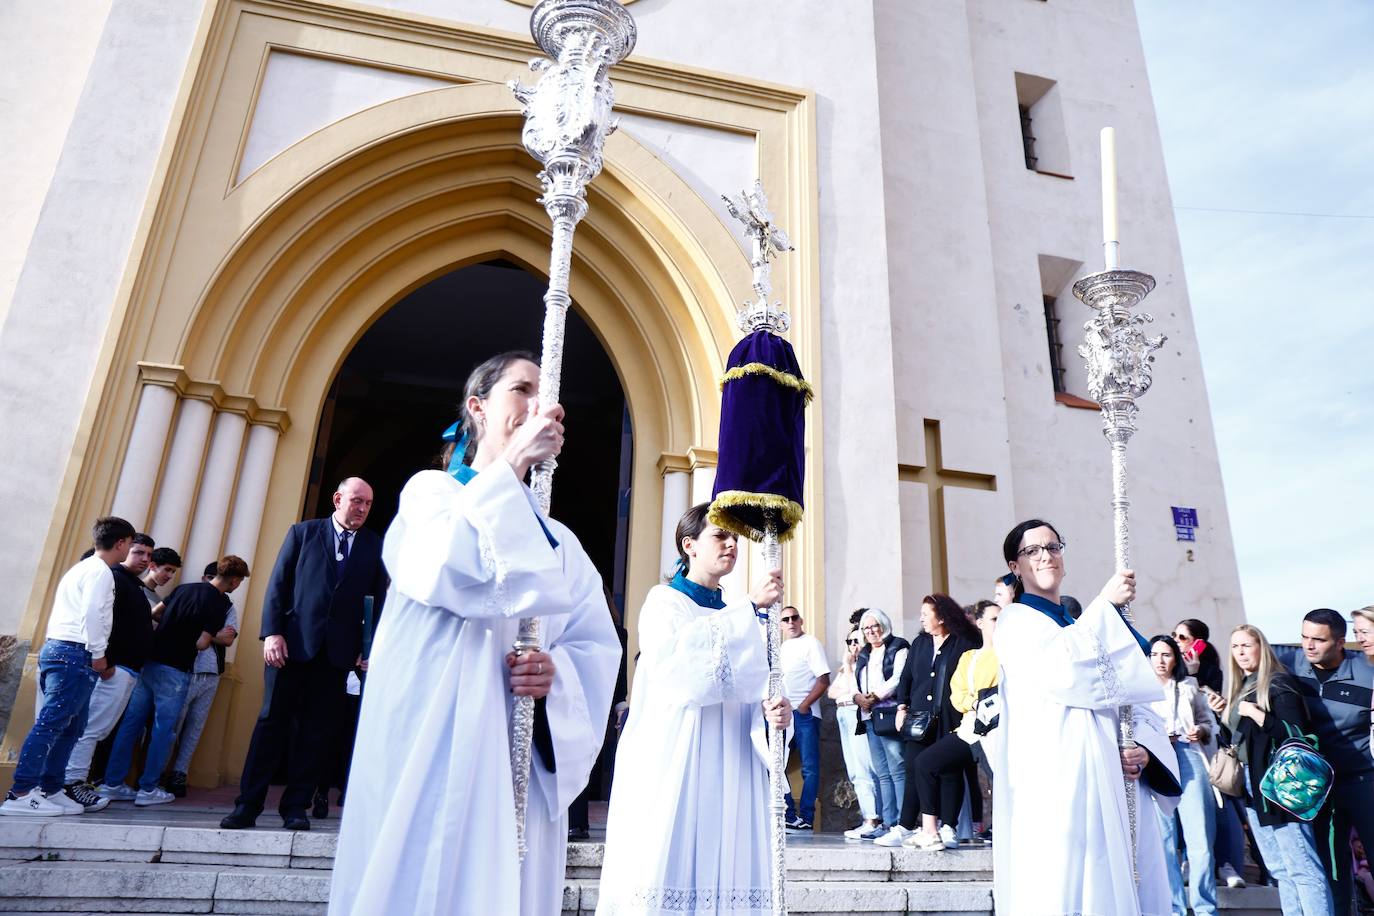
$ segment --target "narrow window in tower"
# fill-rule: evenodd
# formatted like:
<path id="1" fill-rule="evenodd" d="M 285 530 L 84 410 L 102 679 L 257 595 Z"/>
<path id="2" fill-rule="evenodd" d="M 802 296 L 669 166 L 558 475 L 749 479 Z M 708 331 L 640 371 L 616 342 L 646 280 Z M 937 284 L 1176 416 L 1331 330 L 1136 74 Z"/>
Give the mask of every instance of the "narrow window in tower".
<path id="1" fill-rule="evenodd" d="M 1073 179 L 1061 94 L 1055 80 L 1038 75 L 1015 72 L 1014 77 L 1015 98 L 1018 110 L 1025 168 L 1038 174 L 1064 179 Z"/>
<path id="2" fill-rule="evenodd" d="M 1067 393 L 1064 358 L 1060 332 L 1060 320 L 1057 313 L 1056 300 L 1053 296 L 1045 295 L 1043 301 L 1049 356 L 1050 369 L 1054 392 L 1059 393 Z"/>
<path id="3" fill-rule="evenodd" d="M 1025 167 L 1030 170 L 1036 170 L 1037 157 L 1035 155 L 1035 138 L 1032 132 L 1032 119 L 1029 107 L 1024 105 L 1019 105 L 1021 132 L 1024 150 Z"/>

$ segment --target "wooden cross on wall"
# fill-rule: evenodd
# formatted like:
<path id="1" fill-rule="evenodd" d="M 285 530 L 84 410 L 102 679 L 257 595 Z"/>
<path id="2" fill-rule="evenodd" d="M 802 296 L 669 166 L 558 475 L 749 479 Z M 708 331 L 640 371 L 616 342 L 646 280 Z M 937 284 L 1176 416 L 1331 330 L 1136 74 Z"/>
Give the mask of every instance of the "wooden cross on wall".
<path id="1" fill-rule="evenodd" d="M 898 480 L 921 483 L 926 486 L 929 506 L 932 584 L 932 592 L 948 593 L 950 580 L 946 544 L 946 523 L 944 487 L 948 486 L 989 491 L 997 491 L 995 475 L 949 469 L 943 463 L 939 420 L 924 419 L 925 452 L 927 464 L 923 466 L 898 464 Z"/>

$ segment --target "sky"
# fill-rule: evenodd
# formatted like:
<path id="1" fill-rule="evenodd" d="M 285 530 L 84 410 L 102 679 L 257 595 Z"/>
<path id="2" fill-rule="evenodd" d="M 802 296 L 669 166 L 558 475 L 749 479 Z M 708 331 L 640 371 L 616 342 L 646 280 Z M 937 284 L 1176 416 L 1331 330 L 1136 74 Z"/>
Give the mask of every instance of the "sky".
<path id="1" fill-rule="evenodd" d="M 1275 641 L 1296 642 L 1305 611 L 1324 606 L 1348 612 L 1374 603 L 1374 300 L 1374 54 L 1374 4 L 1364 0 L 1217 0 L 1135 0 L 1161 135 L 1216 434 L 1247 617 Z"/>

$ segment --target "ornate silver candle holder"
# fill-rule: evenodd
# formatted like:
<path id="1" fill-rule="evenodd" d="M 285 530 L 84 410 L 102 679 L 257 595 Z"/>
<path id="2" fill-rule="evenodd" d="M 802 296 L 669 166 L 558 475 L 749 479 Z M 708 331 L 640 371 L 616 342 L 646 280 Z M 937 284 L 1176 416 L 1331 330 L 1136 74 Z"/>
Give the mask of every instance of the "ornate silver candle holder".
<path id="1" fill-rule="evenodd" d="M 527 151 L 545 167 L 538 174 L 544 193 L 540 199 L 552 221 L 551 255 L 542 345 L 539 400 L 543 404 L 557 403 L 560 394 L 566 312 L 571 303 L 568 287 L 574 231 L 587 210 L 585 187 L 602 169 L 602 147 L 617 123 L 612 114 L 614 95 L 607 71 L 631 53 L 638 35 L 632 17 L 617 0 L 541 0 L 531 13 L 531 33 L 536 44 L 549 56 L 530 61 L 530 69 L 542 75 L 533 89 L 513 80 L 507 84 L 521 104 L 526 119 L 521 140 Z M 512 767 L 519 857 L 523 861 L 526 851 L 526 820 L 534 715 L 533 698 L 517 697 L 511 725 Z M 534 468 L 531 485 L 543 514 L 549 515 L 555 459 L 549 459 Z M 519 653 L 541 649 L 539 618 L 524 618 L 514 648 Z"/>
<path id="2" fill-rule="evenodd" d="M 1148 337 L 1143 327 L 1154 320 L 1148 313 L 1132 314 L 1132 310 L 1155 288 L 1154 276 L 1128 269 L 1112 269 L 1084 277 L 1074 284 L 1073 294 L 1097 312 L 1085 325 L 1085 343 L 1078 347 L 1078 353 L 1085 360 L 1089 393 L 1101 408 L 1104 434 L 1110 446 L 1113 488 L 1112 497 L 1115 563 L 1118 571 L 1130 568 L 1129 500 L 1127 490 L 1127 445 L 1136 431 L 1137 401 L 1151 387 L 1153 354 L 1167 340 L 1163 335 Z M 1139 807 L 1137 780 L 1124 780 L 1132 845 L 1133 875 L 1139 884 L 1137 857 Z M 1122 748 L 1134 748 L 1134 711 L 1130 705 L 1119 708 Z M 1121 611 L 1128 624 L 1134 621 L 1128 604 Z"/>

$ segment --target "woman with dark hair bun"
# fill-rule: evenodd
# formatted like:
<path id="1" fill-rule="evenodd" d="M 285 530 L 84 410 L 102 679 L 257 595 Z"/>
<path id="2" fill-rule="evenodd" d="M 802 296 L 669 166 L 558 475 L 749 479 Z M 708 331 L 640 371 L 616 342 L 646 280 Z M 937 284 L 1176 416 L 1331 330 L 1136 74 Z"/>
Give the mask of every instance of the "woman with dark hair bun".
<path id="1" fill-rule="evenodd" d="M 921 793 L 916 771 L 919 757 L 942 737 L 956 730 L 960 719 L 950 702 L 950 680 L 961 656 L 967 650 L 981 645 L 981 635 L 954 599 L 944 594 L 932 594 L 922 598 L 920 616 L 922 632 L 912 641 L 896 692 L 898 732 L 902 738 L 904 781 L 899 821 L 885 835 L 874 839 L 876 845 L 896 847 L 909 840 L 919 848 L 933 850 L 958 845 L 953 833 L 953 824 L 947 824 L 937 832 L 935 825 L 939 799 Z M 920 831 L 923 813 L 929 817 L 930 831 Z"/>
<path id="2" fill-rule="evenodd" d="M 563 444 L 562 407 L 538 403 L 540 369 L 524 352 L 500 353 L 477 367 L 469 378 L 462 407 L 466 433 L 453 447 L 448 469 L 415 473 L 400 493 L 398 511 L 385 536 L 382 556 L 391 581 L 369 663 L 352 766 L 333 873 L 328 911 L 335 916 L 454 913 L 551 913 L 561 908 L 567 837 L 567 808 L 583 788 L 600 748 L 622 652 L 599 575 L 572 531 L 542 514 L 524 479 L 534 464 L 557 455 Z M 536 699 L 523 862 L 518 854 L 508 731 L 516 695 Z M 541 617 L 542 651 L 512 652 L 521 617 Z"/>
<path id="3" fill-rule="evenodd" d="M 1005 540 L 1002 553 L 1015 582 L 1016 599 L 999 617 L 993 643 L 1003 671 L 999 687 L 1003 705 L 992 760 L 994 773 L 994 903 L 999 916 L 1051 913 L 1109 913 L 1115 916 L 1163 916 L 1173 911 L 1158 821 L 1150 812 L 1154 806 L 1171 817 L 1180 790 L 1177 760 L 1159 718 L 1148 705 L 1159 698 L 1159 684 L 1146 659 L 1145 641 L 1127 625 L 1119 609 L 1135 597 L 1135 576 L 1127 569 L 1113 575 L 1075 621 L 1061 604 L 1065 541 L 1050 523 L 1033 518 L 1014 527 Z M 1136 747 L 1119 749 L 1119 708 L 1133 704 Z M 1136 823 L 1129 820 L 1125 780 L 1137 781 Z"/>

